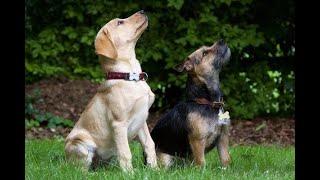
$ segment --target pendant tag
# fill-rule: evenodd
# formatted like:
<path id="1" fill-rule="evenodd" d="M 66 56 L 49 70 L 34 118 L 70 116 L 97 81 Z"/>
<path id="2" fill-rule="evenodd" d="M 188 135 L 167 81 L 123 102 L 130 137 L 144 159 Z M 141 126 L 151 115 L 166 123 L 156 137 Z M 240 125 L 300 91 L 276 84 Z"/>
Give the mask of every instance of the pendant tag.
<path id="1" fill-rule="evenodd" d="M 227 111 L 223 113 L 222 110 L 219 110 L 218 119 L 218 124 L 221 125 L 229 125 L 230 123 L 230 119 L 229 112 Z"/>

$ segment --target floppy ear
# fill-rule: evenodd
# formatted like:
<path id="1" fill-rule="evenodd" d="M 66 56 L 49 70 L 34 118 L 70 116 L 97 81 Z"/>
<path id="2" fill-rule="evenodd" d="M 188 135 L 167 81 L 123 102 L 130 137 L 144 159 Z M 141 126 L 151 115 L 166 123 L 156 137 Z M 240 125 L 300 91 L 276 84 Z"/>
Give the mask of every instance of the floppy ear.
<path id="1" fill-rule="evenodd" d="M 95 53 L 98 55 L 102 55 L 111 59 L 116 59 L 117 57 L 117 52 L 115 47 L 110 37 L 108 30 L 105 27 L 97 36 L 95 42 Z"/>
<path id="2" fill-rule="evenodd" d="M 184 70 L 187 71 L 191 71 L 189 70 L 193 69 L 194 66 L 190 59 L 191 58 L 187 58 L 187 60 L 186 60 L 182 63 L 175 66 L 174 69 L 179 72 L 183 72 Z"/>

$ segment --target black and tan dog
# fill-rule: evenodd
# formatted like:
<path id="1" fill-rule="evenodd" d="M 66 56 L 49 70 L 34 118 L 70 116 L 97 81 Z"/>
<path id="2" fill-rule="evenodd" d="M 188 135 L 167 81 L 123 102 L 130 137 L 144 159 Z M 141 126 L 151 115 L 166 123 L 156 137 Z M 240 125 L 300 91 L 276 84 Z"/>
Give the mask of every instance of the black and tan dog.
<path id="1" fill-rule="evenodd" d="M 228 112 L 222 114 L 221 97 L 222 97 L 219 85 L 219 74 L 223 65 L 229 60 L 231 54 L 230 50 L 223 40 L 220 40 L 209 47 L 203 46 L 194 52 L 181 64 L 174 68 L 179 72 L 185 71 L 188 73 L 187 86 L 187 101 L 178 104 L 170 111 L 160 119 L 152 131 L 151 135 L 156 147 L 156 152 L 159 162 L 166 167 L 171 166 L 173 156 L 186 157 L 192 155 L 196 164 L 202 167 L 205 163 L 205 153 L 217 145 L 220 161 L 224 167 L 229 163 L 230 159 L 228 151 L 228 128 L 229 124 L 221 121 L 225 115 L 228 121 Z"/>

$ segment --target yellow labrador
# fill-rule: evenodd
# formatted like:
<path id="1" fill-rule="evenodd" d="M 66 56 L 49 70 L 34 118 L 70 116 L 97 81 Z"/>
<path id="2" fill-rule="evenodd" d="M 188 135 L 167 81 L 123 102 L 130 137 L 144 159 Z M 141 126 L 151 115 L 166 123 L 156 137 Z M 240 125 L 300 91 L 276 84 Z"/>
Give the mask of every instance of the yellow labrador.
<path id="1" fill-rule="evenodd" d="M 99 87 L 98 91 L 84 110 L 75 126 L 66 139 L 65 153 L 68 159 L 76 160 L 83 163 L 84 167 L 89 168 L 92 163 L 93 158 L 98 158 L 102 160 L 107 160 L 116 155 L 121 168 L 126 171 L 132 170 L 132 165 L 131 161 L 132 157 L 129 147 L 129 141 L 133 139 L 137 135 L 147 157 L 145 162 L 152 167 L 157 167 L 156 157 L 154 143 L 150 135 L 146 122 L 149 108 L 153 104 L 155 96 L 146 82 L 134 75 L 134 73 L 141 73 L 141 67 L 139 62 L 136 58 L 135 47 L 137 41 L 148 25 L 148 19 L 142 10 L 125 19 L 115 18 L 102 27 L 98 33 L 95 40 L 95 51 L 98 56 L 103 69 L 106 74 L 114 72 L 130 74 L 127 79 L 123 78 L 118 79 L 114 78 L 108 79 Z"/>

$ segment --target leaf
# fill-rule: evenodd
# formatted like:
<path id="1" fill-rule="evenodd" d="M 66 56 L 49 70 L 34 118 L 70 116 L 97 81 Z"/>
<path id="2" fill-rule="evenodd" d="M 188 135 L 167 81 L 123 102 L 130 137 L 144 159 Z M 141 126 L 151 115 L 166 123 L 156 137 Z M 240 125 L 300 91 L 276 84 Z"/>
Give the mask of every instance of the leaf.
<path id="1" fill-rule="evenodd" d="M 180 9 L 184 3 L 184 0 L 168 0 L 168 7 L 173 7 L 177 9 L 177 10 L 181 10 Z"/>
<path id="2" fill-rule="evenodd" d="M 256 127 L 255 131 L 258 131 L 266 127 L 266 123 L 264 121 L 262 124 L 257 127 Z"/>

